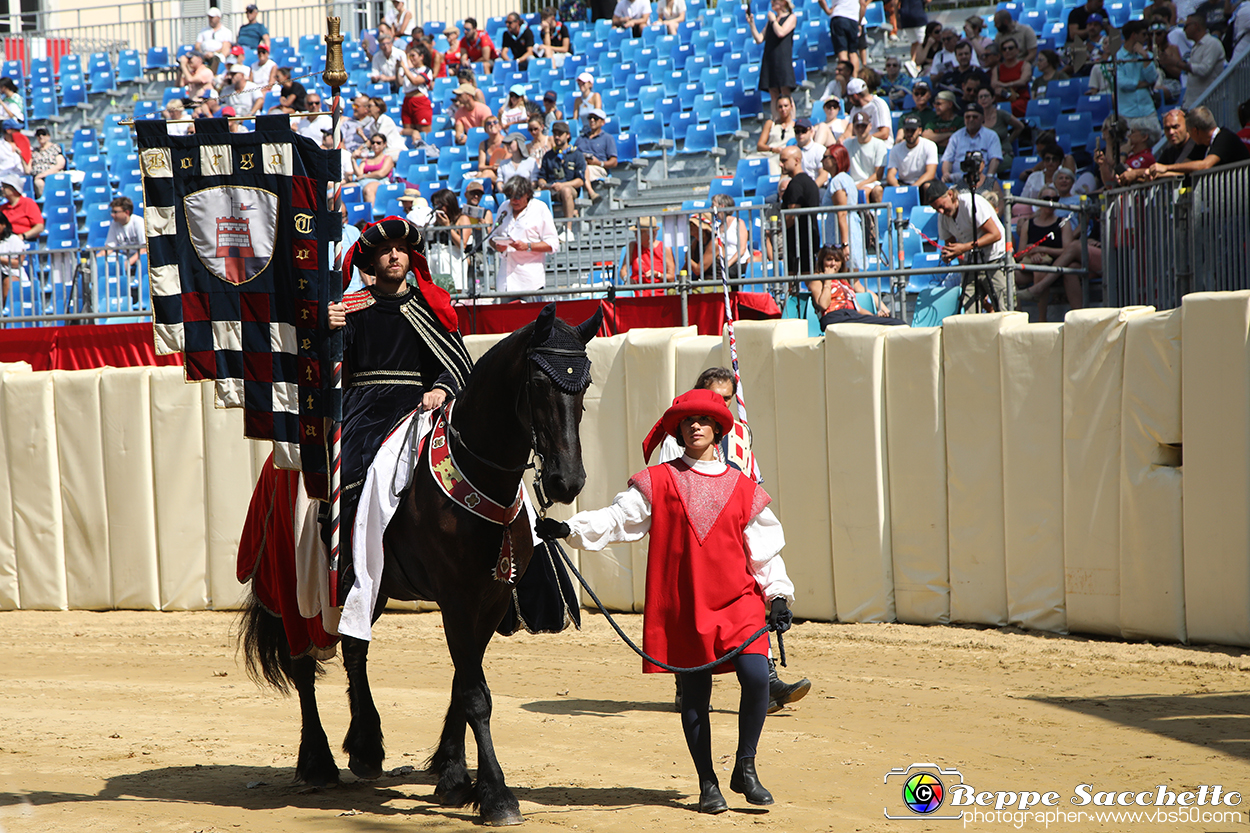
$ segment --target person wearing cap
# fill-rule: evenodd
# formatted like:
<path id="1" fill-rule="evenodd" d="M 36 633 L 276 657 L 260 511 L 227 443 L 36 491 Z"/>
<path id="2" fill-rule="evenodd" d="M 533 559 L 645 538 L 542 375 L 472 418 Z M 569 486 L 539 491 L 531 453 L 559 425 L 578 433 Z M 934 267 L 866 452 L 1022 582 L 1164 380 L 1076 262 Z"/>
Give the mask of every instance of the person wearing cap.
<path id="1" fill-rule="evenodd" d="M 631 239 L 627 246 L 625 258 L 626 269 L 622 277 L 631 285 L 674 282 L 676 274 L 676 265 L 671 249 L 665 246 L 656 217 L 642 217 L 630 226 Z M 634 296 L 658 296 L 666 294 L 664 289 L 650 290 L 634 290 Z"/>
<path id="2" fill-rule="evenodd" d="M 393 92 L 398 92 L 400 85 L 400 68 L 404 59 L 403 53 L 394 49 L 393 37 L 386 36 L 379 39 L 379 50 L 373 55 L 369 78 L 372 82 L 388 84 Z"/>
<path id="3" fill-rule="evenodd" d="M 533 31 L 525 23 L 517 12 L 510 12 L 505 19 L 505 31 L 502 38 L 500 55 L 502 59 L 516 62 L 516 69 L 520 72 L 528 71 L 528 59 L 534 56 L 535 39 Z"/>
<path id="4" fill-rule="evenodd" d="M 507 100 L 500 106 L 498 116 L 504 130 L 508 130 L 516 126 L 524 124 L 528 119 L 529 109 L 525 86 L 518 83 L 513 85 L 509 88 Z"/>
<path id="5" fill-rule="evenodd" d="M 484 195 L 484 182 L 479 179 L 468 179 L 465 183 L 463 212 L 474 226 L 492 228 L 494 224 L 493 211 L 481 203 Z M 482 240 L 480 229 L 474 232 L 480 250 Z"/>
<path id="6" fill-rule="evenodd" d="M 951 137 L 963 124 L 963 115 L 958 111 L 956 95 L 946 89 L 937 94 L 934 104 L 934 113 L 932 121 L 928 127 L 924 130 L 923 135 L 936 143 L 940 152 L 944 151 Z"/>
<path id="7" fill-rule="evenodd" d="M 1001 143 L 996 133 L 984 128 L 984 112 L 980 104 L 972 102 L 964 106 L 963 116 L 964 126 L 952 135 L 941 158 L 941 177 L 944 182 L 951 183 L 962 180 L 964 176 L 961 166 L 969 153 L 981 153 L 982 165 L 974 188 L 979 189 L 984 186 L 988 177 L 995 177 L 1002 160 Z"/>
<path id="8" fill-rule="evenodd" d="M 923 137 L 921 123 L 916 116 L 908 116 L 902 121 L 901 130 L 904 138 L 894 146 L 888 154 L 886 166 L 886 183 L 894 188 L 903 185 L 918 187 L 936 178 L 939 159 L 937 147 L 934 142 Z"/>
<path id="9" fill-rule="evenodd" d="M 544 261 L 547 253 L 559 251 L 560 239 L 557 235 L 551 210 L 544 201 L 534 198 L 534 186 L 524 176 L 515 176 L 505 182 L 502 190 L 508 201 L 501 207 L 498 223 L 487 239 L 489 244 L 500 256 L 500 266 L 496 273 L 495 291 L 500 292 L 535 292 L 544 289 L 546 285 Z"/>
<path id="10" fill-rule="evenodd" d="M 558 17 L 556 7 L 546 6 L 540 12 L 540 24 L 539 41 L 535 46 L 535 54 L 539 57 L 552 59 L 552 68 L 560 69 L 569 55 L 573 54 L 573 50 L 570 30 Z"/>
<path id="11" fill-rule="evenodd" d="M 815 132 L 810 119 L 803 117 L 796 120 L 795 125 L 795 144 L 800 150 L 803 160 L 803 169 L 815 180 L 821 167 L 821 163 L 825 150 L 825 146 L 815 140 Z"/>
<path id="12" fill-rule="evenodd" d="M 549 90 L 544 93 L 542 101 L 543 111 L 542 117 L 545 124 L 548 127 L 556 121 L 560 121 L 565 120 L 563 112 L 557 105 L 558 98 L 556 92 Z"/>
<path id="13" fill-rule="evenodd" d="M 265 95 L 260 86 L 250 81 L 251 71 L 245 64 L 239 63 L 230 66 L 227 75 L 228 85 L 222 90 L 222 96 L 228 100 L 229 104 L 238 113 L 246 115 L 256 115 L 263 106 Z M 319 136 L 314 138 L 319 141 Z"/>
<path id="14" fill-rule="evenodd" d="M 484 71 L 489 74 L 492 70 L 497 48 L 487 33 L 478 29 L 476 18 L 467 17 L 463 19 L 464 35 L 460 41 L 459 52 L 461 64 L 470 63 L 482 63 Z"/>
<path id="15" fill-rule="evenodd" d="M 583 71 L 576 78 L 579 94 L 574 99 L 574 109 L 572 118 L 575 122 L 580 119 L 582 111 L 589 108 L 602 108 L 602 97 L 594 88 L 595 80 L 594 75 L 587 71 Z"/>
<path id="16" fill-rule="evenodd" d="M 1104 7 L 1104 0 L 1087 0 L 1086 2 L 1071 9 L 1068 14 L 1067 23 L 1067 42 L 1071 43 L 1075 40 L 1087 41 L 1089 37 L 1088 22 L 1091 16 L 1097 15 L 1101 21 Z"/>
<path id="17" fill-rule="evenodd" d="M 184 87 L 186 98 L 199 99 L 206 89 L 210 89 L 215 77 L 212 69 L 205 65 L 205 56 L 196 50 L 185 54 L 179 58 L 180 78 L 180 85 Z"/>
<path id="18" fill-rule="evenodd" d="M 618 0 L 611 17 L 611 22 L 614 27 L 631 30 L 633 37 L 638 38 L 642 36 L 642 30 L 650 23 L 651 5 L 647 0 Z"/>
<path id="19" fill-rule="evenodd" d="M 462 66 L 458 71 L 456 75 L 458 85 L 470 87 L 472 91 L 473 96 L 478 102 L 485 103 L 485 95 L 481 88 L 478 87 L 475 74 L 471 67 Z M 455 99 L 453 93 L 453 104 Z"/>
<path id="20" fill-rule="evenodd" d="M 263 43 L 256 48 L 257 60 L 250 67 L 251 81 L 259 86 L 263 91 L 268 92 L 271 84 L 273 73 L 276 68 L 276 63 L 270 58 L 270 48 Z"/>
<path id="21" fill-rule="evenodd" d="M 435 60 L 438 65 L 435 77 L 457 77 L 461 67 L 460 44 L 461 37 L 459 29 L 453 24 L 448 24 L 443 32 L 444 39 L 448 45 L 448 49 L 441 53 L 440 59 Z"/>
<path id="22" fill-rule="evenodd" d="M 499 165 L 509 157 L 509 150 L 504 139 L 499 118 L 491 115 L 482 125 L 486 133 L 486 138 L 480 141 L 477 151 L 477 171 L 472 176 L 496 181 Z"/>
<path id="23" fill-rule="evenodd" d="M 851 105 L 850 115 L 853 129 L 855 115 L 862 113 L 868 115 L 870 127 L 869 133 L 883 142 L 887 151 L 894 145 L 893 122 L 888 103 L 882 98 L 873 94 L 864 80 L 857 77 L 849 80 L 847 84 L 847 98 Z M 848 133 L 841 138 L 844 142 L 853 135 Z"/>
<path id="24" fill-rule="evenodd" d="M 434 212 L 429 203 L 421 194 L 420 188 L 408 186 L 397 200 L 407 220 L 418 227 L 423 228 L 431 224 L 434 219 Z"/>
<path id="25" fill-rule="evenodd" d="M 852 117 L 852 137 L 843 143 L 848 153 L 850 164 L 848 172 L 858 188 L 868 193 L 868 202 L 879 202 L 882 196 L 886 160 L 889 152 L 884 143 L 871 132 L 872 124 L 867 113 L 861 112 Z"/>
<path id="26" fill-rule="evenodd" d="M 733 431 L 734 417 L 718 392 L 702 389 L 678 395 L 644 440 L 643 457 L 648 461 L 665 436 L 674 436 L 684 452 L 680 458 L 641 470 L 607 508 L 579 512 L 566 522 L 545 518 L 534 526 L 540 537 L 564 537 L 576 548 L 596 553 L 612 543 L 637 541 L 649 535 L 643 631 L 643 652 L 660 662 L 688 669 L 713 662 L 744 643 L 767 624 L 781 633 L 790 628 L 794 589 L 780 554 L 786 540 L 781 525 L 768 506 L 771 498 L 750 477 L 717 458 L 716 449 L 722 437 Z M 768 639 L 758 638 L 733 659 L 709 670 L 681 673 L 681 723 L 699 782 L 699 812 L 713 814 L 727 811 L 712 756 L 709 705 L 713 674 L 735 671 L 742 691 L 738 711 L 738 743 L 729 787 L 755 806 L 771 805 L 775 799 L 761 783 L 754 763 L 769 704 Z M 644 659 L 643 673 L 663 673 L 664 669 Z"/>
<path id="27" fill-rule="evenodd" d="M 606 122 L 606 114 L 596 107 L 585 111 L 586 127 L 576 141 L 575 146 L 584 155 L 586 163 L 585 188 L 587 196 L 592 200 L 597 199 L 597 194 L 590 184 L 609 178 L 609 172 L 617 166 L 618 162 L 615 138 L 609 133 L 603 130 L 603 126 Z"/>
<path id="28" fill-rule="evenodd" d="M 826 147 L 838 143 L 849 125 L 849 120 L 842 111 L 840 98 L 832 95 L 822 103 L 823 115 L 823 120 L 814 123 L 814 140 Z M 813 111 L 813 120 L 816 115 Z"/>
<path id="29" fill-rule="evenodd" d="M 45 220 L 36 202 L 23 194 L 24 177 L 19 175 L 6 175 L 0 182 L 0 194 L 5 199 L 0 205 L 0 210 L 8 219 L 13 232 L 27 241 L 36 241 L 45 228 Z"/>
<path id="30" fill-rule="evenodd" d="M 458 322 L 447 292 L 434 284 L 424 254 L 423 232 L 403 218 L 389 217 L 364 229 L 356 243 L 343 256 L 342 271 L 350 276 L 353 267 L 376 282 L 329 306 L 329 327 L 343 330 L 343 404 L 341 469 L 343 486 L 340 512 L 343 552 L 348 563 L 364 554 L 352 555 L 353 523 L 368 469 L 383 440 L 415 408 L 436 409 L 458 394 L 467 380 L 472 364 L 458 330 Z M 349 587 L 352 578 L 342 577 Z"/>
<path id="31" fill-rule="evenodd" d="M 571 144 L 570 126 L 565 122 L 556 122 L 552 129 L 553 149 L 545 154 L 541 162 L 537 184 L 540 189 L 550 188 L 563 207 L 565 218 L 578 217 L 575 201 L 580 189 L 585 185 L 586 163 L 584 154 Z"/>
<path id="32" fill-rule="evenodd" d="M 902 117 L 914 116 L 921 121 L 922 130 L 928 129 L 936 118 L 934 107 L 934 98 L 929 81 L 924 78 L 918 78 L 913 82 L 911 93 L 913 100 L 913 108 L 904 112 Z"/>
<path id="33" fill-rule="evenodd" d="M 1005 258 L 1005 237 L 1002 223 L 990 202 L 978 194 L 947 187 L 942 181 L 930 181 L 920 188 L 920 204 L 931 206 L 938 214 L 938 237 L 944 241 L 941 251 L 943 259 L 953 262 L 976 250 L 984 254 L 984 262 L 994 264 Z M 960 309 L 965 309 L 977 293 L 976 284 L 988 278 L 996 311 L 1007 311 L 1008 291 L 1003 271 L 999 269 L 988 269 L 983 272 L 963 272 Z M 970 313 L 981 309 L 968 309 Z"/>
<path id="34" fill-rule="evenodd" d="M 515 176 L 522 176 L 533 182 L 537 181 L 538 173 L 538 161 L 531 157 L 528 152 L 528 144 L 523 133 L 517 132 L 512 132 L 503 137 L 503 146 L 509 155 L 498 167 L 498 182 L 505 182 Z"/>
<path id="35" fill-rule="evenodd" d="M 464 144 L 467 138 L 467 134 L 470 129 L 483 126 L 488 119 L 494 116 L 489 106 L 477 99 L 475 95 L 477 88 L 467 84 L 461 84 L 454 89 L 453 94 L 457 108 L 453 113 L 455 138 L 456 144 Z"/>
<path id="36" fill-rule="evenodd" d="M 245 9 L 246 23 L 239 27 L 237 35 L 237 43 L 247 48 L 256 50 L 263 44 L 268 52 L 270 45 L 270 35 L 266 26 L 258 21 L 259 10 L 255 4 L 248 4 Z"/>
<path id="37" fill-rule="evenodd" d="M 229 58 L 231 47 L 234 41 L 234 34 L 222 23 L 222 13 L 220 9 L 214 6 L 207 9 L 208 27 L 199 33 L 195 41 L 195 48 L 205 56 L 205 61 L 210 63 L 211 70 L 215 72 L 218 65 Z"/>

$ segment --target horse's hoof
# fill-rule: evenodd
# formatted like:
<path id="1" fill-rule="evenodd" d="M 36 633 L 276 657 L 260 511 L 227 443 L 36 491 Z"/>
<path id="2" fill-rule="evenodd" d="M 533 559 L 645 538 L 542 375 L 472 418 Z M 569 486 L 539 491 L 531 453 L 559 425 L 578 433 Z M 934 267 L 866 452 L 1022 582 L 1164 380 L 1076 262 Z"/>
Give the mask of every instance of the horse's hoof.
<path id="1" fill-rule="evenodd" d="M 310 786 L 316 788 L 320 788 L 337 787 L 340 783 L 339 772 L 336 767 L 328 771 L 305 773 L 297 773 L 297 779 Z"/>
<path id="2" fill-rule="evenodd" d="M 499 813 L 492 817 L 483 817 L 483 823 L 488 826 L 505 826 L 518 825 L 524 822 L 524 818 L 518 810 L 510 809 Z"/>
<path id="3" fill-rule="evenodd" d="M 380 763 L 368 763 L 354 756 L 349 756 L 349 770 L 361 780 L 374 780 L 378 778 L 384 773 Z"/>
<path id="4" fill-rule="evenodd" d="M 441 806 L 450 807 L 462 807 L 472 803 L 474 796 L 472 781 L 468 782 L 456 783 L 444 786 L 441 782 L 435 787 L 435 795 Z"/>

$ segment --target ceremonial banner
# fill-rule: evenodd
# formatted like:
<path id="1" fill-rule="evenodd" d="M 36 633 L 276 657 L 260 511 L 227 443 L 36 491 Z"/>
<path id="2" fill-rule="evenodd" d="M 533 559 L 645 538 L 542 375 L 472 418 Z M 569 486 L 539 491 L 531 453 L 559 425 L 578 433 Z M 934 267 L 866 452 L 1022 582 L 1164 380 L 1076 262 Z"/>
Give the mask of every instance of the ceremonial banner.
<path id="1" fill-rule="evenodd" d="M 291 131 L 287 116 L 259 116 L 255 132 L 231 133 L 226 119 L 197 120 L 195 136 L 170 136 L 162 120 L 135 122 L 143 182 L 156 353 L 184 353 L 186 381 L 215 380 L 217 407 L 243 407 L 245 436 L 273 441 L 275 465 L 302 471 L 309 496 L 328 499 L 328 419 L 339 419 L 342 400 L 332 384 L 333 368 L 341 349 L 326 327 L 326 305 L 341 296 L 341 284 L 325 245 L 341 239 L 341 215 L 330 209 L 327 186 L 340 178 L 340 156 Z"/>

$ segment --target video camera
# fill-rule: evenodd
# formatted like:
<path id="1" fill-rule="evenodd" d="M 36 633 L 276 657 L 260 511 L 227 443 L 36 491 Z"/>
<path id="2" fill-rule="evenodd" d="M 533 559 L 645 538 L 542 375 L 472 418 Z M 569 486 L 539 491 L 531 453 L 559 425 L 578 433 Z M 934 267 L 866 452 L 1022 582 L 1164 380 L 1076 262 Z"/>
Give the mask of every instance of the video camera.
<path id="1" fill-rule="evenodd" d="M 976 183 L 979 181 L 984 164 L 984 154 L 980 151 L 968 151 L 960 164 L 960 168 L 971 189 L 975 190 Z"/>

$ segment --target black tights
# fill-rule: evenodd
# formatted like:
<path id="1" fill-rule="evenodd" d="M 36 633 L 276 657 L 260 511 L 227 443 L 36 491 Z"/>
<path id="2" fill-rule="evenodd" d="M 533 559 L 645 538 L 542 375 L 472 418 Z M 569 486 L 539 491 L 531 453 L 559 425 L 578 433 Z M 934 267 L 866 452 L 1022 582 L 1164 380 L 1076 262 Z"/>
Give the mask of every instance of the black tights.
<path id="1" fill-rule="evenodd" d="M 741 654 L 732 661 L 741 687 L 739 711 L 738 745 L 736 759 L 754 757 L 767 713 L 769 694 L 769 673 L 767 657 L 759 654 Z M 711 671 L 681 674 L 681 720 L 687 744 L 701 782 L 716 781 L 711 752 L 709 707 L 713 676 Z"/>

